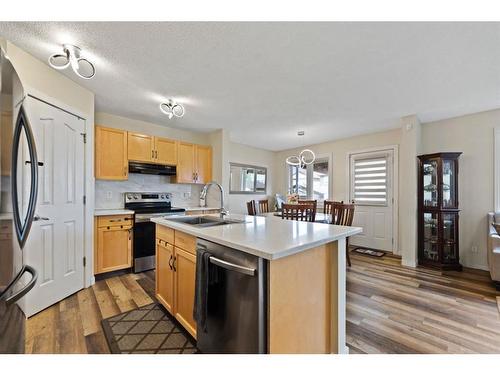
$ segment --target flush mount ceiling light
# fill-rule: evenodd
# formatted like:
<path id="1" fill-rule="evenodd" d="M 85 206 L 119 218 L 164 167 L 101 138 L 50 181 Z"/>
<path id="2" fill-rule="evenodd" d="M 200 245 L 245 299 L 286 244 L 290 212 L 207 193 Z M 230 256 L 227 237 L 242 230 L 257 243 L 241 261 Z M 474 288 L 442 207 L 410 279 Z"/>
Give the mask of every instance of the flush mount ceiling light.
<path id="1" fill-rule="evenodd" d="M 163 113 L 167 115 L 169 119 L 171 119 L 175 116 L 176 117 L 183 117 L 183 116 L 185 112 L 184 107 L 180 104 L 170 99 L 166 102 L 160 104 L 160 109 Z"/>
<path id="2" fill-rule="evenodd" d="M 94 65 L 90 61 L 86 59 L 81 57 L 81 49 L 76 46 L 68 44 L 63 44 L 63 53 L 56 53 L 50 56 L 48 60 L 50 66 L 57 70 L 61 70 L 65 69 L 70 65 L 76 75 L 84 79 L 90 79 L 94 77 L 96 71 Z"/>
<path id="3" fill-rule="evenodd" d="M 308 149 L 303 149 L 298 156 L 295 155 L 287 157 L 286 162 L 289 165 L 294 166 L 298 166 L 302 168 L 313 163 L 314 163 L 316 157 L 313 151 Z M 302 130 L 297 132 L 298 137 L 299 136 L 304 136 L 305 132 Z"/>

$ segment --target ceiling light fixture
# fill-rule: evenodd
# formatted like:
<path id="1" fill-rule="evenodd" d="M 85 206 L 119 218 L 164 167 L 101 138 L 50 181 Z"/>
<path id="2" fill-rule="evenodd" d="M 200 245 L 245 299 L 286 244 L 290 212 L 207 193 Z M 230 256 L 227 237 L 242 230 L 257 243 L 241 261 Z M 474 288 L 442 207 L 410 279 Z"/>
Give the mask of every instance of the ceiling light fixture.
<path id="1" fill-rule="evenodd" d="M 287 157 L 286 162 L 288 165 L 295 166 L 302 168 L 313 163 L 314 163 L 316 157 L 313 151 L 309 149 L 303 149 L 298 156 L 295 155 Z M 305 136 L 305 131 L 301 130 L 297 132 L 298 137 L 299 136 Z"/>
<path id="2" fill-rule="evenodd" d="M 86 79 L 90 79 L 94 77 L 96 72 L 95 66 L 88 60 L 81 57 L 81 50 L 79 47 L 69 44 L 63 44 L 63 53 L 56 53 L 50 56 L 48 60 L 50 66 L 57 70 L 61 70 L 66 69 L 69 65 L 75 73 L 77 75 L 81 78 Z"/>
<path id="3" fill-rule="evenodd" d="M 170 98 L 167 102 L 163 103 L 160 104 L 160 109 L 163 113 L 167 115 L 169 119 L 171 119 L 175 116 L 180 118 L 184 116 L 185 111 L 184 107 L 180 104 L 171 99 Z"/>

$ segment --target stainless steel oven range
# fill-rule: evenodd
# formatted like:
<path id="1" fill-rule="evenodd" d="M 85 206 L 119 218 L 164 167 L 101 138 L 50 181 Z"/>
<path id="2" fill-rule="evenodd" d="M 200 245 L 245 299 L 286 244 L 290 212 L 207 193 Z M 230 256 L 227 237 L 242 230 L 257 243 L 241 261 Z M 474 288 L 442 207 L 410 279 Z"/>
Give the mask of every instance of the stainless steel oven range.
<path id="1" fill-rule="evenodd" d="M 125 208 L 135 211 L 134 220 L 133 243 L 134 272 L 140 272 L 155 268 L 155 254 L 156 250 L 155 241 L 155 223 L 150 221 L 150 218 L 174 215 L 185 215 L 185 209 L 171 206 L 171 193 L 151 192 L 142 193 L 136 192 L 125 193 Z"/>

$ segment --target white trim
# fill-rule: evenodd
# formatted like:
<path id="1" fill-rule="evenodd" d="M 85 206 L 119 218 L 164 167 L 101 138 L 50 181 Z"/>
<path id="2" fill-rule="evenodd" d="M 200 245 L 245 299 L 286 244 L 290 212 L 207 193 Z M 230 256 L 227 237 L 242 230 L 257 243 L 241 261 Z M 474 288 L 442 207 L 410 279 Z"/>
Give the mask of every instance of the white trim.
<path id="1" fill-rule="evenodd" d="M 67 104 L 62 101 L 44 93 L 28 85 L 23 85 L 25 96 L 29 94 L 48 103 L 60 108 L 78 117 L 82 118 L 85 122 L 86 143 L 84 148 L 85 180 L 84 193 L 86 197 L 86 204 L 84 210 L 84 231 L 83 235 L 84 241 L 84 255 L 86 258 L 86 266 L 84 270 L 84 283 L 83 288 L 91 286 L 95 283 L 95 279 L 93 271 L 93 267 L 94 261 L 93 256 L 94 232 L 93 234 L 94 222 L 94 196 L 95 190 L 94 167 L 94 113 L 86 113 Z"/>
<path id="2" fill-rule="evenodd" d="M 350 168 L 350 160 L 352 155 L 367 153 L 373 153 L 387 151 L 392 151 L 393 153 L 392 189 L 393 205 L 393 236 L 394 240 L 392 246 L 392 250 L 393 254 L 400 255 L 399 238 L 399 145 L 388 145 L 386 146 L 376 147 L 346 152 L 346 178 L 345 201 L 350 202 L 351 181 Z"/>
<path id="3" fill-rule="evenodd" d="M 494 128 L 494 207 L 495 211 L 500 211 L 500 127 L 496 127 L 498 128 Z"/>

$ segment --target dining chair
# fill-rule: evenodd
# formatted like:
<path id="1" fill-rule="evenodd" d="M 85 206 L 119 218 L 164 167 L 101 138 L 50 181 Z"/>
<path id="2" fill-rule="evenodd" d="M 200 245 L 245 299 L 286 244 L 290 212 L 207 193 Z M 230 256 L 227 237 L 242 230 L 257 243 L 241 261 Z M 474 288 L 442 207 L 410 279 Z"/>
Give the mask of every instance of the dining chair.
<path id="1" fill-rule="evenodd" d="M 282 219 L 287 219 L 292 220 L 314 222 L 314 213 L 315 209 L 314 204 L 282 204 Z"/>
<path id="2" fill-rule="evenodd" d="M 259 213 L 268 213 L 269 211 L 269 203 L 267 199 L 265 200 L 260 200 L 258 201 L 259 209 Z"/>
<path id="3" fill-rule="evenodd" d="M 313 218 L 312 221 L 314 221 L 316 220 L 317 204 L 317 200 L 300 200 L 299 198 L 298 203 L 299 204 L 313 204 L 314 206 Z"/>
<path id="4" fill-rule="evenodd" d="M 325 216 L 330 215 L 332 215 L 334 208 L 335 205 L 343 204 L 343 201 L 331 201 L 325 200 L 324 203 L 324 207 L 323 211 L 325 215 Z M 332 222 L 334 221 L 333 219 Z"/>
<path id="5" fill-rule="evenodd" d="M 339 204 L 334 204 L 333 206 L 332 219 L 332 223 L 336 225 L 348 226 L 352 226 L 355 208 L 354 203 L 348 204 L 341 203 Z M 349 254 L 349 238 L 346 238 L 346 251 L 348 266 L 351 267 L 351 262 Z"/>
<path id="6" fill-rule="evenodd" d="M 256 209 L 256 205 L 255 200 L 250 200 L 252 201 L 247 202 L 247 209 L 248 215 L 255 216 L 257 213 Z"/>

